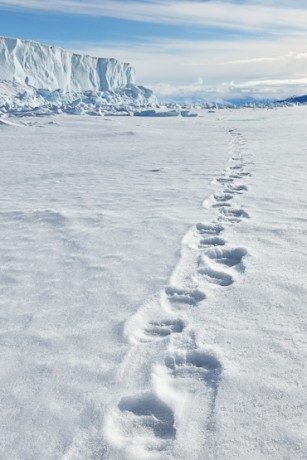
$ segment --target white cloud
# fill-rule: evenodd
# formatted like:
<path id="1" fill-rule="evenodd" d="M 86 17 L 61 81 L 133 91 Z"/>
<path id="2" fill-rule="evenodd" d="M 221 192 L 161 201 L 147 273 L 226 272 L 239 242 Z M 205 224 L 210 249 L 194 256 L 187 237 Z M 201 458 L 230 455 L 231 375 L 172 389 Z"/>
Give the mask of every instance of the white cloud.
<path id="1" fill-rule="evenodd" d="M 168 39 L 156 39 L 148 40 L 144 39 L 138 42 L 126 44 L 122 43 L 70 43 L 69 47 L 77 51 L 81 51 L 100 56 L 113 57 L 131 62 L 136 68 L 139 80 L 152 83 L 156 83 L 163 80 L 174 83 L 183 84 L 188 81 L 194 81 L 200 77 L 212 84 L 219 83 L 226 80 L 248 80 L 264 78 L 268 75 L 278 78 L 292 77 L 297 74 L 304 74 L 307 70 L 306 64 L 307 54 L 307 40 L 281 40 L 277 42 L 247 40 L 243 42 L 233 41 L 196 41 Z"/>
<path id="2" fill-rule="evenodd" d="M 294 86 L 303 85 L 307 85 L 307 73 L 305 78 L 293 79 L 281 79 L 261 80 L 249 81 L 242 83 L 238 84 L 232 83 L 232 86 L 236 88 L 245 88 L 266 87 Z"/>
<path id="3" fill-rule="evenodd" d="M 307 30 L 307 10 L 303 7 L 291 6 L 291 2 L 256 2 L 234 3 L 227 1 L 210 1 L 206 2 L 182 0 L 153 0 L 149 1 L 101 0 L 91 0 L 87 1 L 73 0 L 0 0 L 0 7 L 8 9 L 18 8 L 60 12 L 64 13 L 97 16 L 101 16 L 140 21 L 151 23 L 170 24 L 183 24 L 229 28 L 248 31 L 255 30 L 274 28 L 274 32 L 281 34 L 289 29 L 300 30 Z"/>
<path id="4" fill-rule="evenodd" d="M 251 41 L 238 42 L 234 41 L 189 41 L 169 39 L 148 41 L 144 41 L 133 44 L 124 44 L 106 43 L 102 46 L 98 44 L 71 43 L 69 48 L 100 56 L 113 57 L 131 62 L 136 67 L 138 81 L 154 89 L 161 98 L 166 99 L 185 96 L 211 99 L 233 97 L 240 97 L 247 95 L 260 98 L 265 97 L 283 98 L 296 94 L 307 94 L 306 42 L 299 39 L 274 42 L 266 41 L 259 42 Z M 231 64 L 225 65 L 225 57 L 230 60 Z"/>
<path id="5" fill-rule="evenodd" d="M 267 62 L 286 61 L 290 61 L 294 59 L 307 59 L 307 53 L 299 53 L 289 52 L 289 53 L 282 55 L 278 56 L 262 57 L 253 58 L 249 59 L 245 59 L 230 61 L 223 63 L 224 65 L 229 64 L 241 64 L 260 63 Z"/>
<path id="6" fill-rule="evenodd" d="M 307 88 L 307 74 L 304 78 L 288 80 L 262 80 L 248 81 L 243 83 L 225 82 L 217 86 L 201 85 L 194 83 L 187 85 L 173 85 L 161 83 L 154 85 L 153 89 L 162 101 L 177 100 L 191 101 L 195 100 L 213 102 L 225 101 L 226 100 L 231 101 L 240 99 L 244 100 L 248 96 L 255 99 L 275 99 L 279 100 L 296 95 L 302 94 L 300 90 L 303 84 Z"/>

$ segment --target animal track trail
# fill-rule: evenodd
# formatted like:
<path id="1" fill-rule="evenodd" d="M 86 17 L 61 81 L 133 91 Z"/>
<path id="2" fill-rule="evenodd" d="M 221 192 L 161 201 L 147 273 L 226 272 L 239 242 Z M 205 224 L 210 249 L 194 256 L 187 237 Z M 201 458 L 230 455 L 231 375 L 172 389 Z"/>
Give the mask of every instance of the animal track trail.
<path id="1" fill-rule="evenodd" d="M 232 224 L 237 224 L 251 217 L 238 203 L 248 188 L 245 181 L 251 176 L 245 158 L 247 149 L 245 140 L 238 130 L 230 129 L 229 162 L 233 162 L 212 182 L 218 188 L 203 204 L 204 208 L 210 209 L 216 215 L 212 221 L 197 223 L 183 238 L 181 258 L 172 275 L 168 286 L 164 287 L 157 296 L 147 302 L 126 324 L 126 336 L 133 345 L 122 364 L 118 378 L 127 377 L 125 382 L 126 394 L 122 394 L 114 408 L 109 411 L 105 419 L 104 430 L 107 438 L 120 456 L 115 458 L 128 460 L 147 459 L 178 458 L 178 453 L 184 458 L 198 458 L 208 433 L 215 430 L 216 403 L 220 384 L 223 374 L 223 365 L 213 350 L 209 350 L 204 346 L 198 346 L 195 325 L 199 318 L 199 311 L 206 306 L 207 289 L 212 296 L 234 286 L 237 279 L 244 273 L 247 250 L 243 247 L 228 247 L 226 231 L 233 228 Z M 202 440 L 192 446 L 186 447 L 186 438 Z M 195 448 L 193 457 L 190 450 Z"/>
<path id="2" fill-rule="evenodd" d="M 245 139 L 240 133 L 235 130 L 229 130 L 232 140 L 231 139 L 230 151 L 233 152 L 229 161 L 235 161 L 235 164 L 230 165 L 224 172 L 223 176 L 216 178 L 214 182 L 224 186 L 222 193 L 215 192 L 210 198 L 204 201 L 203 206 L 208 209 L 211 208 L 216 209 L 220 215 L 217 221 L 233 224 L 241 222 L 241 220 L 249 218 L 248 213 L 243 209 L 232 206 L 230 202 L 238 195 L 242 195 L 247 190 L 247 186 L 241 183 L 238 184 L 238 180 L 243 180 L 251 176 L 251 173 L 246 168 L 247 164 L 244 160 L 244 153 L 241 147 L 246 145 Z"/>

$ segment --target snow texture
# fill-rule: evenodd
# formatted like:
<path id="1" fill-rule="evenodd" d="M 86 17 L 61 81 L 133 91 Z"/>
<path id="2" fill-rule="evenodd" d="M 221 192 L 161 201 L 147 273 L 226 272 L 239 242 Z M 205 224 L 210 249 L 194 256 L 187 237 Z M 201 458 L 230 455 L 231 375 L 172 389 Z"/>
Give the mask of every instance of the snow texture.
<path id="1" fill-rule="evenodd" d="M 61 116 L 30 119 L 9 117 L 0 125 L 1 140 L 0 221 L 1 314 L 0 331 L 1 360 L 0 389 L 2 422 L 0 444 L 1 459 L 206 460 L 304 460 L 307 455 L 306 416 L 306 257 L 307 218 L 306 107 L 272 110 L 223 110 L 211 115 L 203 111 L 198 118 L 78 117 Z"/>

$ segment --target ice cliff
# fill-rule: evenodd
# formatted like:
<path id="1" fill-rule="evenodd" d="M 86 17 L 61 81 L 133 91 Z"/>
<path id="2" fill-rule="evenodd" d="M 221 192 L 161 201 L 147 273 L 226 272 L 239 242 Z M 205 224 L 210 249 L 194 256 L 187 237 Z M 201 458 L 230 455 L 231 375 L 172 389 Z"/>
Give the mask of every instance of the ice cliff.
<path id="1" fill-rule="evenodd" d="M 129 84 L 135 84 L 135 73 L 133 68 L 130 64 L 120 62 L 115 59 L 97 58 L 85 55 L 76 54 L 57 47 L 44 45 L 36 42 L 2 37 L 0 41 L 0 82 L 5 80 L 28 85 L 38 89 L 46 89 L 51 91 L 59 89 L 69 92 L 78 92 L 91 90 L 98 91 L 115 91 Z"/>
<path id="2" fill-rule="evenodd" d="M 82 113 L 88 111 L 86 110 L 100 112 L 102 107 L 107 106 L 112 110 L 117 107 L 130 105 L 135 106 L 147 106 L 155 103 L 154 95 L 149 89 L 136 85 L 134 68 L 130 64 L 121 62 L 115 59 L 98 58 L 74 53 L 60 48 L 31 41 L 4 37 L 0 37 L 0 112 L 22 112 L 42 108 L 47 110 Z"/>

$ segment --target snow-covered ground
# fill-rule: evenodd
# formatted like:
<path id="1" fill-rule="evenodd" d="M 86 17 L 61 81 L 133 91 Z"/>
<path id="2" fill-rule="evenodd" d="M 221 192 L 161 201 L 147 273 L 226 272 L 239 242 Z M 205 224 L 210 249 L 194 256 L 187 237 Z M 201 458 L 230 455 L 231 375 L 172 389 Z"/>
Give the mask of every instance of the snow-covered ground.
<path id="1" fill-rule="evenodd" d="M 141 459 L 224 460 L 294 460 L 307 458 L 306 411 L 306 302 L 307 216 L 306 107 L 275 110 L 224 110 L 194 118 L 68 117 L 6 119 L 0 126 L 1 164 L 0 174 L 1 360 L 1 459 L 90 459 L 135 460 Z"/>

